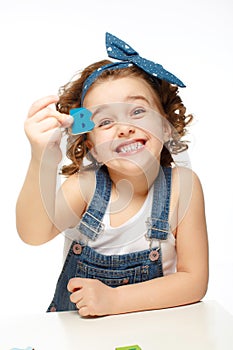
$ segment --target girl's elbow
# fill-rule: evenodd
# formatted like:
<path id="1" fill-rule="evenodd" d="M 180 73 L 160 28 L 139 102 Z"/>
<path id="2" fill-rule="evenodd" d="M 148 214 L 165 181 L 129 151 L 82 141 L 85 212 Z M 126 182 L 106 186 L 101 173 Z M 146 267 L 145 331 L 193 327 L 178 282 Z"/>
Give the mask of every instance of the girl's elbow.
<path id="1" fill-rule="evenodd" d="M 31 237 L 32 236 L 24 233 L 26 232 L 21 232 L 21 231 L 17 229 L 17 230 L 19 237 L 22 241 L 24 243 L 28 245 L 34 246 L 38 246 L 43 244 L 44 243 L 39 240 Z"/>
<path id="2" fill-rule="evenodd" d="M 202 300 L 205 296 L 207 292 L 208 288 L 208 276 L 207 276 L 204 278 L 200 281 L 200 280 L 195 283 L 195 287 L 193 291 L 194 291 L 193 296 L 193 302 L 198 302 Z"/>

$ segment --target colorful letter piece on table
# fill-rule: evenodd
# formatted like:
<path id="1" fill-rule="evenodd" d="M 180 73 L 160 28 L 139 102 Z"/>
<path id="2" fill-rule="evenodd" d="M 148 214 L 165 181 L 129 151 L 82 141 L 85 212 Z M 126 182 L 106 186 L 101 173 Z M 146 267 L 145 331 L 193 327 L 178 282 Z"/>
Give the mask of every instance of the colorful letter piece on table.
<path id="1" fill-rule="evenodd" d="M 137 345 L 130 345 L 132 346 L 117 347 L 115 350 L 143 350 Z"/>
<path id="2" fill-rule="evenodd" d="M 12 350 L 35 350 L 35 349 L 29 346 L 30 347 L 24 348 L 26 349 L 15 348 L 9 349 Z"/>
<path id="3" fill-rule="evenodd" d="M 84 133 L 91 131 L 94 127 L 95 126 L 94 122 L 90 119 L 92 115 L 91 111 L 85 108 L 75 108 L 70 110 L 70 114 L 74 119 L 71 129 L 73 135 L 76 135 Z"/>

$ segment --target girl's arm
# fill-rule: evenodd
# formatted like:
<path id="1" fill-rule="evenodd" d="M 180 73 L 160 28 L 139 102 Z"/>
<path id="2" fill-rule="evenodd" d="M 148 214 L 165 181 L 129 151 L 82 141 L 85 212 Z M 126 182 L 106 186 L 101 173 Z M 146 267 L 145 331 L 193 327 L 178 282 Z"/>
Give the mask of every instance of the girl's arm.
<path id="1" fill-rule="evenodd" d="M 199 178 L 192 172 L 192 189 L 189 203 L 187 203 L 187 190 L 190 194 L 190 190 L 184 188 L 189 183 L 190 171 L 183 169 L 180 174 L 180 183 L 186 191 L 181 188 L 181 192 L 178 211 L 178 223 L 176 238 L 177 260 L 177 272 L 173 274 L 134 285 L 123 286 L 116 289 L 116 298 L 114 304 L 114 312 L 119 313 L 134 311 L 164 308 L 187 304 L 199 301 L 203 298 L 206 292 L 208 283 L 208 245 L 203 193 Z M 184 212 L 185 205 L 187 210 Z"/>
<path id="2" fill-rule="evenodd" d="M 62 137 L 61 127 L 68 127 L 72 122 L 67 115 L 63 115 L 50 107 L 50 104 L 57 102 L 57 97 L 53 96 L 48 96 L 34 103 L 29 111 L 27 120 L 25 122 L 25 131 L 31 145 L 31 159 L 25 180 L 17 201 L 16 210 L 16 219 L 17 229 L 20 236 L 25 242 L 35 245 L 44 243 L 51 239 L 74 222 L 77 222 L 77 217 L 83 210 L 85 203 L 78 186 L 78 181 L 74 176 L 67 179 L 57 194 L 56 193 L 58 165 L 62 157 L 60 146 L 61 137 Z M 77 213 L 74 213 L 68 203 L 71 197 L 69 188 L 76 182 L 76 186 L 73 186 L 73 191 L 76 195 L 75 197 L 79 204 Z M 66 196 L 63 195 L 64 191 L 68 192 Z"/>

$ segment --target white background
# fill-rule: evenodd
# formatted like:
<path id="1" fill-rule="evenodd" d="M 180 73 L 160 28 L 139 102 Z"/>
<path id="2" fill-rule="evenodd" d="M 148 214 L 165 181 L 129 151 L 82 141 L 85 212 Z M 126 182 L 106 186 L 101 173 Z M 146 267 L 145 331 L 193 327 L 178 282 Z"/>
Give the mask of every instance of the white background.
<path id="1" fill-rule="evenodd" d="M 186 83 L 187 88 L 180 92 L 188 111 L 195 115 L 195 122 L 190 130 L 192 142 L 189 154 L 192 166 L 202 181 L 206 200 L 206 212 L 209 234 L 210 256 L 210 276 L 209 289 L 205 299 L 215 299 L 233 314 L 233 245 L 232 202 L 233 198 L 231 166 L 232 160 L 232 124 L 233 38 L 233 6 L 231 0 L 128 0 L 89 0 L 85 1 L 71 0 L 42 0 L 38 1 L 0 0 L 0 64 L 1 134 L 0 138 L 1 164 L 0 198 L 1 203 L 0 264 L 0 313 L 44 312 L 52 297 L 56 281 L 62 265 L 63 235 L 40 247 L 29 247 L 19 239 L 15 226 L 15 203 L 24 179 L 30 157 L 30 146 L 24 134 L 23 125 L 28 109 L 33 101 L 48 94 L 56 94 L 59 87 L 68 81 L 75 72 L 100 59 L 107 58 L 105 51 L 105 32 L 107 31 L 123 39 L 143 56 L 156 61 L 175 74 Z"/>

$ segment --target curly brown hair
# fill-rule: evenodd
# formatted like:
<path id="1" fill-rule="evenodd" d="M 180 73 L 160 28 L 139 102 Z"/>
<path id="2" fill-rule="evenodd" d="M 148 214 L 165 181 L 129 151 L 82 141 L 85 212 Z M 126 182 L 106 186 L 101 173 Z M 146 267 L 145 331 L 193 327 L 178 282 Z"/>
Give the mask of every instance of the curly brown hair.
<path id="1" fill-rule="evenodd" d="M 173 127 L 172 133 L 173 147 L 176 153 L 182 152 L 188 148 L 187 142 L 180 140 L 186 133 L 186 126 L 190 123 L 193 118 L 192 114 L 186 115 L 186 109 L 178 93 L 178 87 L 158 78 L 151 76 L 136 66 L 133 65 L 124 69 L 104 70 L 97 80 L 99 82 L 109 79 L 115 79 L 129 76 L 142 78 L 152 87 L 162 110 L 163 115 Z M 81 95 L 84 83 L 91 73 L 100 67 L 113 62 L 107 60 L 103 60 L 88 66 L 80 73 L 59 89 L 59 100 L 56 106 L 57 110 L 63 113 L 69 114 L 70 109 L 80 107 L 81 105 Z M 71 164 L 62 166 L 61 174 L 68 176 L 73 174 L 79 171 L 83 163 L 83 159 L 87 155 L 88 151 L 87 147 L 85 143 L 86 138 L 86 134 L 76 135 L 72 135 L 68 132 L 66 157 L 71 160 Z M 167 147 L 164 145 L 161 153 L 160 164 L 166 167 L 171 166 L 173 159 L 171 154 Z M 95 82 L 91 85 L 94 86 Z"/>

